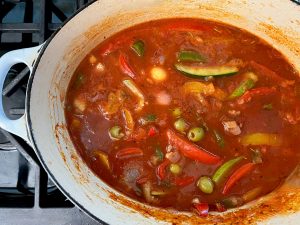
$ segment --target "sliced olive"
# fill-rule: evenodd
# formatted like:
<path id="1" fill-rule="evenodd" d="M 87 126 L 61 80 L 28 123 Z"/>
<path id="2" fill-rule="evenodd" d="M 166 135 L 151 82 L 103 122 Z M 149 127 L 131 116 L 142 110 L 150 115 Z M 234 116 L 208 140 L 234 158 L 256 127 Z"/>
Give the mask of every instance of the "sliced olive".
<path id="1" fill-rule="evenodd" d="M 188 133 L 188 139 L 194 142 L 197 142 L 203 139 L 204 135 L 205 135 L 204 130 L 204 129 L 199 127 L 195 127 L 195 128 L 190 129 Z"/>
<path id="2" fill-rule="evenodd" d="M 174 123 L 174 126 L 176 130 L 181 131 L 179 132 L 183 133 L 185 132 L 187 128 L 187 124 L 184 119 L 180 118 L 181 119 L 177 119 Z"/>
<path id="3" fill-rule="evenodd" d="M 212 180 L 209 177 L 205 176 L 201 176 L 197 183 L 198 188 L 204 193 L 209 194 L 211 194 L 213 192 L 214 188 L 214 184 Z"/>
<path id="4" fill-rule="evenodd" d="M 176 175 L 181 173 L 182 169 L 183 168 L 179 167 L 181 166 L 175 163 L 171 163 L 169 168 L 170 172 Z"/>
<path id="5" fill-rule="evenodd" d="M 119 126 L 113 126 L 113 127 L 109 129 L 109 134 L 112 139 L 116 139 L 118 140 L 124 137 L 124 133 L 122 133 L 122 128 Z"/>
<path id="6" fill-rule="evenodd" d="M 176 109 L 175 107 L 172 111 L 172 113 L 173 117 L 178 118 L 181 116 L 182 112 L 180 108 L 178 106 Z"/>

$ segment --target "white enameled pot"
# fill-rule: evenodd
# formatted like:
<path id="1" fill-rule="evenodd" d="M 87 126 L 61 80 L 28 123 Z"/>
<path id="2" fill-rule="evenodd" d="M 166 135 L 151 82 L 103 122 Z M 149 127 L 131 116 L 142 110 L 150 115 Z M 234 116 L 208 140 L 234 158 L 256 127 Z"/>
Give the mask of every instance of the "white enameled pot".
<path id="1" fill-rule="evenodd" d="M 21 137 L 33 146 L 41 162 L 53 180 L 67 197 L 75 204 L 95 219 L 111 224 L 123 225 L 128 224 L 188 224 L 213 223 L 224 224 L 234 222 L 243 224 L 260 222 L 264 224 L 300 224 L 300 170 L 296 170 L 282 186 L 269 195 L 238 209 L 233 210 L 220 214 L 213 214 L 205 218 L 200 218 L 190 213 L 177 212 L 173 210 L 155 208 L 135 201 L 112 189 L 93 174 L 77 153 L 72 143 L 65 125 L 64 103 L 67 87 L 73 73 L 80 62 L 96 45 L 106 38 L 123 29 L 142 22 L 163 18 L 178 17 L 184 17 L 203 18 L 227 23 L 247 30 L 266 40 L 283 53 L 299 72 L 300 70 L 300 7 L 288 0 L 139 0 L 100 0 L 91 4 L 79 12 L 66 23 L 44 44 L 36 47 L 9 52 L 0 59 L 0 85 L 2 89 L 7 72 L 12 65 L 21 62 L 25 63 L 30 69 L 31 73 L 26 96 L 26 114 L 18 120 L 9 120 L 3 110 L 2 101 L 0 97 L 0 127 Z"/>

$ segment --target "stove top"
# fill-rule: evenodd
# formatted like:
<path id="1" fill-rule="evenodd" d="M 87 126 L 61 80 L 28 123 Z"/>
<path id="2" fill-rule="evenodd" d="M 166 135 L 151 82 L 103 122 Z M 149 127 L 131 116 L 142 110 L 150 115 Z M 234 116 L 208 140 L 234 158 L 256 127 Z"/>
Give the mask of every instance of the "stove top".
<path id="1" fill-rule="evenodd" d="M 43 224 L 52 225 L 75 225 L 79 224 L 90 225 L 101 224 L 91 219 L 77 208 L 58 190 L 40 164 L 32 148 L 26 144 L 23 140 L 5 131 L 0 129 L 0 224 L 5 225 L 39 225 Z M 0 57 L 6 52 L 16 49 L 36 46 L 44 42 L 60 25 L 80 8 L 91 1 L 85 0 L 0 0 Z M 8 117 L 15 119 L 23 115 L 24 111 L 26 86 L 29 74 L 28 68 L 25 65 L 19 64 L 12 67 L 6 80 L 2 95 L 5 111 Z M 300 0 L 291 0 L 297 4 L 300 4 Z"/>
<path id="2" fill-rule="evenodd" d="M 5 131 L 0 129 L 0 224 L 5 225 L 37 225 L 44 224 L 51 225 L 76 224 L 94 225 L 99 224 L 82 212 L 76 207 L 58 190 L 40 164 L 32 148 L 21 139 Z M 90 2 L 86 0 L 0 0 L 0 57 L 6 52 L 16 49 L 36 46 L 44 42 L 62 23 L 79 9 Z M 18 118 L 24 114 L 26 86 L 29 74 L 28 68 L 25 65 L 19 64 L 12 67 L 5 82 L 2 95 L 5 112 L 12 119 Z"/>

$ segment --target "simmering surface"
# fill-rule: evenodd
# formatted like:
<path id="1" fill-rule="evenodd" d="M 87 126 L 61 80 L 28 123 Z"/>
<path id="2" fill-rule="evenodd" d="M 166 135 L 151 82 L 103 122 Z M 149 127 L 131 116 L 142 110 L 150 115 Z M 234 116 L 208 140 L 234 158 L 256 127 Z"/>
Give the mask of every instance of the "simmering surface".
<path id="1" fill-rule="evenodd" d="M 279 52 L 257 37 L 242 30 L 226 25 L 204 20 L 185 19 L 155 20 L 123 31 L 107 39 L 93 50 L 82 62 L 77 69 L 69 87 L 66 100 L 66 115 L 69 131 L 77 149 L 90 168 L 102 179 L 116 189 L 137 200 L 164 207 L 172 207 L 179 210 L 195 210 L 200 216 L 205 216 L 209 210 L 223 211 L 229 208 L 239 206 L 274 190 L 292 171 L 298 163 L 299 155 L 296 147 L 300 142 L 297 136 L 300 130 L 300 85 L 298 75 L 294 69 Z"/>

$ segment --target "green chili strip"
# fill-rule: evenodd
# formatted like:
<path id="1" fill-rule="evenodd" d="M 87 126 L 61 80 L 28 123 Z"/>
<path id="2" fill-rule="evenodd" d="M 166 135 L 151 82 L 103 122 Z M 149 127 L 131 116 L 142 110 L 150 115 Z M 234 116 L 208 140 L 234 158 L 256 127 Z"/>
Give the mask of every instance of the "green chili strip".
<path id="1" fill-rule="evenodd" d="M 258 79 L 257 75 L 251 72 L 249 72 L 245 74 L 245 78 L 237 88 L 233 91 L 229 97 L 229 99 L 234 99 L 241 96 L 247 91 L 252 88 L 253 88 Z"/>
<path id="2" fill-rule="evenodd" d="M 219 184 L 227 175 L 233 167 L 243 159 L 245 158 L 243 157 L 238 157 L 233 159 L 232 159 L 228 161 L 218 168 L 217 170 L 214 174 L 212 178 L 213 181 L 217 184 Z"/>
<path id="3" fill-rule="evenodd" d="M 137 55 L 141 57 L 142 56 L 144 55 L 145 49 L 145 45 L 143 41 L 141 40 L 137 40 L 136 43 L 135 41 L 131 47 L 136 53 Z"/>
<path id="4" fill-rule="evenodd" d="M 79 88 L 85 81 L 85 76 L 81 73 L 80 72 L 76 78 L 74 85 L 75 85 L 75 88 Z"/>
<path id="5" fill-rule="evenodd" d="M 158 117 L 154 114 L 148 114 L 147 116 L 146 114 L 145 120 L 148 122 L 155 122 L 157 118 Z"/>
<path id="6" fill-rule="evenodd" d="M 263 109 L 268 110 L 272 110 L 273 108 L 273 107 L 272 103 L 267 104 L 263 105 Z"/>
<path id="7" fill-rule="evenodd" d="M 179 52 L 178 56 L 178 60 L 181 61 L 185 61 L 202 62 L 206 62 L 206 61 L 205 57 L 204 57 L 197 52 L 193 51 L 182 51 L 180 52 Z"/>
<path id="8" fill-rule="evenodd" d="M 248 79 L 244 81 L 230 94 L 229 99 L 232 99 L 242 96 L 245 92 L 253 87 L 254 87 L 255 83 L 252 79 Z"/>
<path id="9" fill-rule="evenodd" d="M 213 131 L 215 138 L 216 141 L 219 146 L 219 147 L 224 148 L 225 144 L 224 138 L 222 136 L 218 131 L 214 130 Z"/>
<path id="10" fill-rule="evenodd" d="M 157 146 L 155 150 L 155 154 L 159 159 L 161 162 L 163 160 L 164 156 L 163 152 L 161 151 L 161 147 Z"/>

